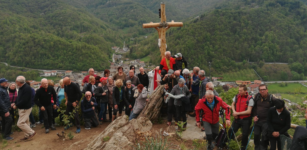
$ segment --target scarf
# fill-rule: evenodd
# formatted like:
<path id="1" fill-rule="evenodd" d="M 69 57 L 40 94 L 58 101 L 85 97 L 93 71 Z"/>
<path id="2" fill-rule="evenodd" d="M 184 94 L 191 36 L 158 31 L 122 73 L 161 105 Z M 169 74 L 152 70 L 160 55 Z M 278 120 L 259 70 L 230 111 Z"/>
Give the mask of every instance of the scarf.
<path id="1" fill-rule="evenodd" d="M 11 93 L 15 93 L 16 91 L 16 89 L 11 90 L 9 87 L 9 92 Z"/>
<path id="2" fill-rule="evenodd" d="M 168 69 L 171 69 L 170 64 L 170 60 L 169 60 L 165 58 L 165 59 Z"/>

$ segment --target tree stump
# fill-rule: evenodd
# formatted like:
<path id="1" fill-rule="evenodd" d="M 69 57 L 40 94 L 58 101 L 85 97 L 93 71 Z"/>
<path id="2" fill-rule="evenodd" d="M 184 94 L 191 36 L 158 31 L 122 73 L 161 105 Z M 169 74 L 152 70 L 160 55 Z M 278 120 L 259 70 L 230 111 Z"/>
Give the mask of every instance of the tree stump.
<path id="1" fill-rule="evenodd" d="M 85 150 L 96 150 L 105 149 L 120 150 L 124 149 L 127 150 L 131 150 L 134 148 L 134 144 L 137 138 L 151 135 L 150 131 L 152 127 L 151 119 L 155 119 L 158 118 L 162 104 L 163 100 L 162 93 L 163 95 L 163 86 L 159 85 L 149 98 L 150 100 L 146 105 L 142 112 L 140 114 L 137 119 L 129 120 L 128 116 L 124 115 L 124 116 L 119 117 L 110 124 L 91 142 L 90 142 Z"/>

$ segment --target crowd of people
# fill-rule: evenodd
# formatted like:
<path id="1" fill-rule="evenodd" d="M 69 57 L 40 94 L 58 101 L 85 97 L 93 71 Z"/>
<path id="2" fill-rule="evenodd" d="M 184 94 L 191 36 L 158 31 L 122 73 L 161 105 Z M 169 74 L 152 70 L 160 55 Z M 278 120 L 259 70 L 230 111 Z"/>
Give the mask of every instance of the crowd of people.
<path id="1" fill-rule="evenodd" d="M 253 123 L 253 129 L 255 149 L 266 149 L 270 143 L 270 149 L 281 149 L 279 140 L 281 135 L 288 136 L 287 131 L 290 127 L 290 113 L 286 110 L 284 101 L 275 98 L 269 93 L 266 85 L 262 83 L 259 87 L 259 93 L 254 96 L 249 95 L 245 85 L 240 85 L 238 94 L 233 98 L 231 106 L 225 103 L 214 89 L 214 85 L 205 75 L 205 71 L 195 66 L 191 72 L 187 69 L 188 65 L 181 53 L 171 56 L 171 52 L 167 51 L 159 66 L 147 74 L 142 67 L 138 69 L 141 72 L 135 76 L 135 66 L 131 66 L 127 76 L 124 72 L 123 67 L 118 67 L 116 74 L 111 78 L 109 70 L 104 70 L 103 77 L 97 76 L 93 68 L 89 69 L 88 74 L 82 81 L 83 90 L 81 91 L 79 85 L 71 81 L 69 77 L 65 77 L 59 82 L 60 86 L 56 89 L 45 79 L 41 79 L 41 87 L 35 91 L 26 83 L 26 79 L 22 76 L 18 76 L 15 83 L 8 85 L 8 81 L 4 78 L 0 79 L 0 113 L 2 120 L 2 133 L 5 139 L 12 140 L 11 134 L 11 130 L 14 119 L 14 110 L 18 109 L 19 116 L 17 125 L 25 134 L 24 140 L 32 138 L 36 133 L 33 129 L 35 126 L 35 121 L 31 112 L 33 105 L 36 104 L 40 110 L 40 121 L 44 123 L 46 134 L 52 130 L 56 130 L 54 118 L 58 116 L 56 110 L 63 99 L 66 99 L 66 115 L 73 115 L 75 125 L 77 129 L 76 134 L 81 132 L 79 113 L 76 110 L 80 104 L 84 123 L 85 129 L 90 129 L 98 126 L 104 122 L 109 122 L 113 121 L 124 113 L 129 116 L 129 120 L 136 119 L 149 101 L 148 96 L 160 85 L 164 85 L 164 92 L 163 97 L 165 102 L 161 110 L 162 114 L 166 114 L 168 127 L 173 124 L 179 126 L 179 121 L 184 123 L 182 130 L 187 129 L 187 115 L 195 117 L 196 121 L 195 125 L 201 128 L 200 131 L 205 131 L 208 142 L 208 150 L 212 150 L 215 145 L 215 140 L 219 132 L 220 109 L 225 111 L 226 125 L 230 127 L 228 138 L 233 139 L 237 131 L 241 128 L 242 134 L 242 139 L 241 150 L 245 150 L 248 144 L 248 137 L 250 134 L 250 128 Z M 234 118 L 233 122 L 230 121 L 231 113 Z M 71 128 L 66 126 L 65 129 Z"/>

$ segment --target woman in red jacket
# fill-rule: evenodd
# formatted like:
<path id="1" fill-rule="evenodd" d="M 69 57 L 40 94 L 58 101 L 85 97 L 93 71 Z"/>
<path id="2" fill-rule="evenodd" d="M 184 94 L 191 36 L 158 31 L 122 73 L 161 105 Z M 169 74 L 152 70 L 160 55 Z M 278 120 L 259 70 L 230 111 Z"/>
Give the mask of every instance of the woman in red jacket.
<path id="1" fill-rule="evenodd" d="M 214 92 L 210 90 L 207 90 L 204 98 L 200 99 L 195 108 L 197 125 L 199 128 L 201 124 L 200 121 L 203 121 L 203 125 L 206 131 L 206 137 L 208 141 L 208 150 L 213 150 L 215 146 L 216 145 L 212 142 L 216 137 L 218 135 L 219 129 L 219 111 L 221 106 L 226 112 L 226 122 L 227 126 L 230 126 L 230 109 L 229 107 L 220 97 L 214 96 Z M 203 113 L 201 114 L 202 120 L 200 120 L 200 113 L 201 109 Z"/>

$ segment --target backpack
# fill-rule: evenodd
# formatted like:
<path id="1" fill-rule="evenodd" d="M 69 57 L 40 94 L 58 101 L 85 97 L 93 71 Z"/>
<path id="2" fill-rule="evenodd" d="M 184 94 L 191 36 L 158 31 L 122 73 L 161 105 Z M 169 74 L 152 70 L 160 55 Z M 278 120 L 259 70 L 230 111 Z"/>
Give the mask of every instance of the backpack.
<path id="1" fill-rule="evenodd" d="M 256 105 L 258 100 L 261 99 L 261 95 L 262 94 L 258 93 L 255 95 L 254 102 L 254 107 L 252 109 L 252 114 L 255 112 L 257 105 Z M 272 101 L 272 97 L 274 97 L 270 94 L 269 102 L 272 107 L 273 102 Z"/>

